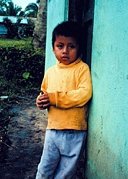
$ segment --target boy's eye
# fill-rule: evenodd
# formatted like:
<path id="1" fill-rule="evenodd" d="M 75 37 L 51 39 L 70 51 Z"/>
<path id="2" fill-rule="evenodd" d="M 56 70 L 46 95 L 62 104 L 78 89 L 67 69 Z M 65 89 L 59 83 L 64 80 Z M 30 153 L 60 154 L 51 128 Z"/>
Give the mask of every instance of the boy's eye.
<path id="1" fill-rule="evenodd" d="M 69 45 L 68 48 L 72 49 L 76 48 L 76 46 L 72 44 L 73 45 Z"/>
<path id="2" fill-rule="evenodd" d="M 60 49 L 64 48 L 63 47 L 63 45 L 61 44 L 57 44 L 59 45 L 55 45 Z"/>
<path id="3" fill-rule="evenodd" d="M 72 49 L 76 48 L 76 45 L 72 44 L 68 44 L 66 47 L 68 49 Z M 56 47 L 61 50 L 61 49 L 65 48 L 65 46 L 64 44 L 56 44 Z"/>

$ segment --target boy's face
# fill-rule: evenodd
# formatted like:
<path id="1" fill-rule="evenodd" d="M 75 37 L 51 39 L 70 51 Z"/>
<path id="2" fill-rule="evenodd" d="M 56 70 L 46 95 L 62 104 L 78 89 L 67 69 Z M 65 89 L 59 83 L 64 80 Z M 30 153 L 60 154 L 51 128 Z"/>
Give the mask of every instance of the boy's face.
<path id="1" fill-rule="evenodd" d="M 68 65 L 72 63 L 76 60 L 77 60 L 78 56 L 78 53 L 79 47 L 75 39 L 71 37 L 67 37 L 59 35 L 60 36 L 56 36 L 56 38 L 53 49 L 55 55 L 58 61 L 66 65 Z"/>

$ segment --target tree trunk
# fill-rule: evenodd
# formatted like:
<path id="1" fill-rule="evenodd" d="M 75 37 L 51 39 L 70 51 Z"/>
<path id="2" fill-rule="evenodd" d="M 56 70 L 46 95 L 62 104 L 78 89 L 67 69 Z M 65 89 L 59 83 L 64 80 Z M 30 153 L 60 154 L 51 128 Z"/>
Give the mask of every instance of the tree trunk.
<path id="1" fill-rule="evenodd" d="M 46 25 L 47 9 L 47 0 L 40 0 L 38 12 L 37 17 L 37 22 L 36 20 L 33 36 L 33 44 L 34 48 L 44 48 L 45 50 L 46 36 Z"/>

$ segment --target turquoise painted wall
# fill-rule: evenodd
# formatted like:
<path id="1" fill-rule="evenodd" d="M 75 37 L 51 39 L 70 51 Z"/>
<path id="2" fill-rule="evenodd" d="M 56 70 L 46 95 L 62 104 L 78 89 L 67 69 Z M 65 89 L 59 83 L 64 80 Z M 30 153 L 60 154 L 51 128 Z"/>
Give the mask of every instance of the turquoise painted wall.
<path id="1" fill-rule="evenodd" d="M 47 6 L 47 26 L 46 43 L 46 55 L 45 66 L 45 70 L 51 66 L 56 63 L 55 57 L 52 51 L 52 32 L 55 26 L 59 23 L 63 21 L 68 19 L 68 0 L 48 0 L 47 3 L 48 3 Z"/>
<path id="2" fill-rule="evenodd" d="M 93 98 L 90 110 L 89 123 L 88 146 L 88 150 L 87 175 L 88 179 L 128 179 L 128 0 L 95 0 L 94 23 L 92 55 L 92 63 L 91 67 L 92 71 L 93 89 Z"/>

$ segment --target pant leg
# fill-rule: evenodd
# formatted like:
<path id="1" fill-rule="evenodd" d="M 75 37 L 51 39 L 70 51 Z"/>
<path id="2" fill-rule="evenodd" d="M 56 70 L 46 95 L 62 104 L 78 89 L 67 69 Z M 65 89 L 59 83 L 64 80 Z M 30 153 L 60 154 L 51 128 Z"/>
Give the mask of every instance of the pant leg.
<path id="1" fill-rule="evenodd" d="M 77 166 L 78 161 L 80 156 L 81 151 L 83 148 L 84 143 L 85 145 L 86 133 L 87 132 L 79 132 L 75 131 L 73 132 L 65 132 L 65 133 L 61 139 L 62 142 L 59 144 L 57 145 L 61 145 L 59 147 L 61 154 L 61 159 L 58 165 L 57 169 L 55 173 L 54 179 L 69 179 L 74 178 Z"/>
<path id="2" fill-rule="evenodd" d="M 54 173 L 57 166 L 58 162 L 60 158 L 60 154 L 59 151 L 54 142 L 54 131 L 50 130 L 46 130 L 45 140 L 44 145 L 43 153 L 41 157 L 40 163 L 39 163 L 37 172 L 36 177 L 36 179 L 53 179 L 54 177 Z"/>

